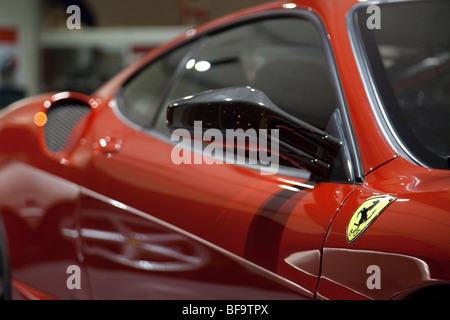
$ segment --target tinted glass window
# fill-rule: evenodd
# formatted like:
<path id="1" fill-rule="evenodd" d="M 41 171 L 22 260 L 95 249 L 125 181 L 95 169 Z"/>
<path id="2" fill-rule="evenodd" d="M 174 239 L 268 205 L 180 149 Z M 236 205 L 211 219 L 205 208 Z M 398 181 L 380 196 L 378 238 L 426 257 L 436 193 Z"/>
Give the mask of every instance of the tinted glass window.
<path id="1" fill-rule="evenodd" d="M 325 129 L 333 112 L 338 105 L 326 57 L 320 36 L 318 31 L 312 22 L 298 18 L 275 18 L 246 24 L 207 37 L 198 51 L 186 60 L 183 74 L 173 87 L 165 100 L 164 106 L 170 101 L 207 90 L 238 86 L 249 86 L 261 90 L 278 106 L 293 115 L 321 129 Z M 159 131 L 169 134 L 165 124 L 166 111 L 162 108 L 157 125 Z"/>
<path id="2" fill-rule="evenodd" d="M 380 4 L 381 25 L 379 29 L 366 27 L 367 16 L 365 6 L 356 12 L 356 16 L 362 41 L 375 82 L 388 118 L 402 143 L 415 157 L 428 166 L 448 170 L 450 163 L 450 3 L 446 1 L 417 1 Z"/>
<path id="3" fill-rule="evenodd" d="M 118 98 L 119 106 L 121 110 L 129 119 L 138 124 L 145 127 L 149 127 L 152 123 L 156 113 L 163 99 L 165 90 L 167 89 L 169 82 L 174 75 L 178 66 L 191 47 L 189 46 L 185 46 L 164 56 L 149 65 L 127 82 Z"/>

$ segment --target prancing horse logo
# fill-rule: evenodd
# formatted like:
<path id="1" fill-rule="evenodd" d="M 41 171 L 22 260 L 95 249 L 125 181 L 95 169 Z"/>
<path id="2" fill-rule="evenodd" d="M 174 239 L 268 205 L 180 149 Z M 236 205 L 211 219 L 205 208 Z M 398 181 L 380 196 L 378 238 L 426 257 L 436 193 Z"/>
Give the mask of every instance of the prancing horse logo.
<path id="1" fill-rule="evenodd" d="M 360 211 L 358 212 L 357 217 L 360 215 L 361 215 L 361 217 L 358 223 L 354 223 L 354 225 L 356 225 L 358 227 L 365 222 L 370 219 L 374 212 L 373 211 L 369 217 L 368 214 L 380 201 L 381 200 L 377 200 L 373 202 L 373 203 L 370 207 L 366 208 L 365 207 Z"/>
<path id="2" fill-rule="evenodd" d="M 378 196 L 372 197 L 366 200 L 358 209 L 353 215 L 349 222 L 347 229 L 347 239 L 350 244 L 357 239 L 369 226 L 375 219 L 389 204 L 393 202 L 397 198 L 387 195 L 382 196 Z"/>

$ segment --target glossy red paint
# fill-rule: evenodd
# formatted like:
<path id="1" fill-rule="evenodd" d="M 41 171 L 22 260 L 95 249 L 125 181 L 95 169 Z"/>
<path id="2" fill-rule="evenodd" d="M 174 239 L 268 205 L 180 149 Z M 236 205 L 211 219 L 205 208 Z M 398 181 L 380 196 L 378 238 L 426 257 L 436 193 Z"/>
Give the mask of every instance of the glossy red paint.
<path id="1" fill-rule="evenodd" d="M 378 299 L 386 299 L 403 295 L 411 288 L 422 287 L 438 283 L 449 283 L 450 269 L 448 269 L 450 249 L 450 236 L 448 229 L 450 190 L 450 173 L 446 171 L 426 169 L 416 166 L 401 158 L 397 158 L 368 175 L 365 181 L 347 200 L 340 210 L 333 223 L 324 245 L 322 272 L 318 295 L 333 299 L 373 298 Z M 361 203 L 372 196 L 385 194 L 393 195 L 396 199 L 375 221 L 364 233 L 362 237 L 350 245 L 345 237 L 348 221 Z M 369 290 L 366 283 L 368 277 L 367 268 L 372 265 L 378 265 L 380 269 L 382 290 Z"/>
<path id="2" fill-rule="evenodd" d="M 386 299 L 398 297 L 431 284 L 448 284 L 450 279 L 449 196 L 449 172 L 419 167 L 397 156 L 379 128 L 363 86 L 349 40 L 345 17 L 357 1 L 304 0 L 300 1 L 271 3 L 233 14 L 195 29 L 154 51 L 107 83 L 91 97 L 71 92 L 43 95 L 22 101 L 2 112 L 0 119 L 0 141 L 9 141 L 0 145 L 0 184 L 9 187 L 0 189 L 0 210 L 6 232 L 14 298 L 105 299 Z M 328 35 L 359 151 L 365 178 L 362 184 L 346 184 L 319 182 L 279 175 L 262 177 L 258 171 L 238 166 L 176 165 L 170 160 L 171 142 L 128 125 L 114 111 L 114 97 L 125 80 L 167 50 L 211 30 L 249 16 L 275 10 L 302 10 L 316 14 L 323 23 Z M 35 124 L 34 117 L 56 103 L 72 99 L 90 106 L 92 111 L 73 132 L 70 146 L 57 154 L 48 152 L 44 139 L 43 127 Z M 345 235 L 350 218 L 360 205 L 371 196 L 386 194 L 396 197 L 396 201 L 385 210 L 356 242 L 349 244 Z M 71 264 L 81 267 L 81 290 L 71 290 L 66 287 L 67 269 Z M 370 290 L 366 284 L 368 277 L 367 268 L 373 264 L 381 268 L 382 290 Z"/>
<path id="3" fill-rule="evenodd" d="M 90 190 L 126 205 L 133 203 L 132 208 L 147 213 L 155 218 L 163 220 L 174 227 L 182 229 L 195 237 L 207 240 L 207 245 L 217 246 L 240 258 L 247 259 L 273 272 L 280 268 L 278 274 L 294 282 L 299 278 L 305 278 L 304 282 L 299 289 L 302 297 L 313 298 L 319 272 L 319 256 L 315 256 L 315 261 L 306 260 L 305 269 L 312 272 L 300 272 L 304 265 L 298 260 L 295 266 L 279 259 L 280 255 L 287 256 L 300 252 L 319 249 L 323 241 L 323 237 L 340 203 L 351 191 L 354 187 L 349 185 L 344 186 L 327 184 L 314 186 L 298 179 L 275 176 L 262 176 L 256 171 L 232 165 L 210 166 L 199 165 L 191 166 L 187 170 L 188 165 L 174 165 L 170 160 L 172 145 L 141 132 L 133 132 L 123 129 L 119 119 L 108 109 L 102 109 L 98 116 L 98 123 L 89 134 L 88 146 L 106 135 L 123 140 L 123 150 L 110 158 L 100 152 L 94 154 L 92 161 L 86 171 L 86 178 L 83 184 L 88 191 L 84 199 L 88 202 L 94 201 L 97 197 L 91 194 Z M 260 225 L 253 226 L 254 237 L 249 236 L 250 229 L 259 208 L 264 207 L 271 197 L 277 198 L 274 208 L 263 214 L 270 215 L 273 210 L 278 211 L 276 216 L 270 216 Z M 317 199 L 325 198 L 329 199 L 325 205 L 318 206 Z M 233 272 L 227 282 L 232 282 L 237 275 Z M 229 296 L 221 294 L 221 297 L 232 297 L 239 293 L 233 291 Z M 299 221 L 313 220 L 315 222 L 302 225 Z M 92 257 L 94 266 L 98 263 L 98 257 Z M 91 263 L 91 257 L 86 256 L 87 264 Z M 283 187 L 294 187 L 292 192 Z M 296 184 L 306 188 L 295 189 Z M 267 229 L 272 229 L 273 235 L 267 233 Z M 228 276 L 224 273 L 220 276 L 224 279 Z M 85 221 L 82 216 L 82 229 Z"/>
<path id="4" fill-rule="evenodd" d="M 56 300 L 55 298 L 39 291 L 34 288 L 30 287 L 19 281 L 13 279 L 12 282 L 13 293 L 12 294 L 13 299 L 18 300 Z"/>

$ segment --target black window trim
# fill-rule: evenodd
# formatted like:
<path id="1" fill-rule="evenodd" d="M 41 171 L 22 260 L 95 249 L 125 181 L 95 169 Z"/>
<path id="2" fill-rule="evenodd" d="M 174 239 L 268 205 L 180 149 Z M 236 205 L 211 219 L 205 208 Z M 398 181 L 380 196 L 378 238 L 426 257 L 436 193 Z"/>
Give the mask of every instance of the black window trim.
<path id="1" fill-rule="evenodd" d="M 321 19 L 314 11 L 305 9 L 298 8 L 296 9 L 277 9 L 270 11 L 253 14 L 225 24 L 213 28 L 184 40 L 168 50 L 155 57 L 146 65 L 141 68 L 141 70 L 155 61 L 185 45 L 191 42 L 197 42 L 186 54 L 180 61 L 177 70 L 169 81 L 169 84 L 165 93 L 160 100 L 160 104 L 150 127 L 146 127 L 140 126 L 127 117 L 120 109 L 120 95 L 124 87 L 139 71 L 130 76 L 123 84 L 116 93 L 115 97 L 112 102 L 111 107 L 117 116 L 128 125 L 153 137 L 168 143 L 173 144 L 170 138 L 157 131 L 155 125 L 159 114 L 164 106 L 162 104 L 165 100 L 172 87 L 180 77 L 183 69 L 192 52 L 196 52 L 200 47 L 206 38 L 220 32 L 246 24 L 270 18 L 276 18 L 293 17 L 305 19 L 312 22 L 319 32 L 325 53 L 329 66 L 331 76 L 337 99 L 342 122 L 344 127 L 345 142 L 349 148 L 350 157 L 348 165 L 352 176 L 347 183 L 354 184 L 361 184 L 364 179 L 364 173 L 358 148 L 346 101 L 343 92 L 342 85 L 327 31 Z M 305 176 L 304 170 L 296 168 L 291 168 L 285 169 L 280 167 L 279 174 L 288 176 L 304 178 Z"/>

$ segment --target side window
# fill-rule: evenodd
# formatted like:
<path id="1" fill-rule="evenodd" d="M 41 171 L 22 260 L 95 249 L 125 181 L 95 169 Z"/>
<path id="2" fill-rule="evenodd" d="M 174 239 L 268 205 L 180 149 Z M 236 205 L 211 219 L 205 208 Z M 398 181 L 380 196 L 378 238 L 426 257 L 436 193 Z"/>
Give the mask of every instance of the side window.
<path id="1" fill-rule="evenodd" d="M 160 58 L 145 68 L 128 81 L 122 89 L 121 93 L 118 97 L 119 107 L 123 114 L 132 121 L 143 127 L 149 127 L 153 122 L 155 116 L 164 97 L 164 93 L 170 81 L 176 72 L 177 69 L 184 56 L 189 52 L 191 46 L 189 45 L 180 48 Z"/>
<path id="2" fill-rule="evenodd" d="M 165 100 L 157 122 L 157 130 L 167 135 L 165 106 L 171 101 L 207 90 L 236 86 L 249 86 L 262 91 L 279 107 L 298 118 L 324 130 L 338 105 L 335 89 L 333 85 L 330 70 L 319 32 L 313 23 L 308 20 L 293 17 L 262 20 L 242 25 L 208 36 L 198 51 L 187 59 L 182 76 L 177 80 Z"/>

